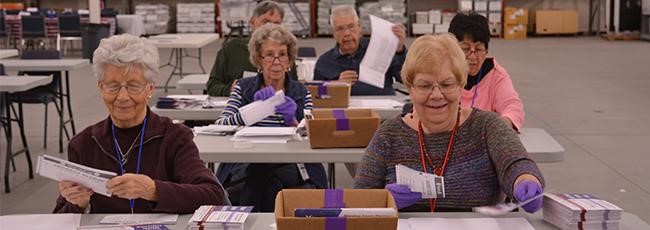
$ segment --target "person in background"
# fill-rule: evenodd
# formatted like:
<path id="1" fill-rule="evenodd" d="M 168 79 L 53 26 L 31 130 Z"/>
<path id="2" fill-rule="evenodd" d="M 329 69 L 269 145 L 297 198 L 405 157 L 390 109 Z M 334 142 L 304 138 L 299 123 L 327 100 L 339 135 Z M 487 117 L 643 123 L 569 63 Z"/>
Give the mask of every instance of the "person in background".
<path id="1" fill-rule="evenodd" d="M 471 13 L 458 13 L 452 20 L 448 31 L 456 37 L 465 56 L 469 69 L 467 83 L 463 88 L 461 98 L 461 103 L 462 107 L 476 108 L 497 113 L 514 129 L 518 131 L 521 129 L 524 119 L 525 114 L 522 101 L 514 88 L 510 77 L 506 70 L 500 65 L 499 65 L 494 57 L 488 57 L 488 47 L 490 36 L 488 21 L 485 17 L 472 11 Z"/>
<path id="2" fill-rule="evenodd" d="M 93 70 L 98 79 L 97 86 L 109 113 L 107 118 L 85 129 L 70 140 L 68 147 L 68 157 L 70 161 L 90 167 L 114 172 L 119 175 L 107 181 L 107 190 L 112 193 L 111 197 L 93 193 L 90 189 L 74 182 L 62 181 L 58 183 L 59 195 L 54 209 L 54 213 L 152 213 L 192 213 L 202 205 L 221 205 L 229 203 L 220 184 L 199 157 L 198 150 L 193 141 L 194 135 L 190 129 L 180 124 L 173 124 L 169 118 L 161 117 L 149 110 L 147 105 L 155 85 L 154 81 L 159 69 L 159 56 L 157 48 L 147 43 L 146 39 L 126 34 L 109 37 L 102 40 L 93 57 Z"/>
<path id="3" fill-rule="evenodd" d="M 229 96 L 236 80 L 238 79 L 257 75 L 258 70 L 253 64 L 249 62 L 249 51 L 247 45 L 250 39 L 248 38 L 232 38 L 222 46 L 218 53 L 207 83 L 207 93 L 211 96 Z M 258 3 L 253 11 L 253 15 L 248 22 L 252 33 L 259 27 L 268 23 L 281 24 L 284 16 L 284 9 L 275 1 L 268 0 Z M 297 76 L 295 68 L 291 68 L 291 72 L 290 77 L 295 80 Z"/>
<path id="4" fill-rule="evenodd" d="M 544 179 L 535 162 L 531 160 L 515 132 L 495 113 L 459 106 L 463 87 L 466 83 L 468 66 L 465 61 L 465 55 L 453 35 L 445 33 L 438 35 L 427 35 L 420 37 L 413 43 L 405 61 L 401 74 L 414 106 L 413 112 L 386 121 L 381 124 L 367 148 L 354 181 L 354 188 L 386 188 L 394 197 L 400 211 L 466 211 L 478 206 L 493 205 L 504 201 L 504 195 L 519 201 L 527 200 L 543 193 Z M 443 176 L 446 197 L 435 199 L 423 199 L 420 193 L 411 191 L 406 185 L 397 184 L 395 168 L 398 163 L 416 170 Z M 528 212 L 534 212 L 540 209 L 543 200 L 540 196 L 522 208 Z"/>
<path id="5" fill-rule="evenodd" d="M 385 75 L 385 81 L 383 89 L 372 86 L 362 82 L 358 82 L 359 66 L 367 51 L 369 40 L 362 37 L 362 29 L 360 25 L 358 16 L 353 6 L 349 5 L 342 5 L 332 8 L 330 21 L 332 26 L 332 32 L 337 43 L 334 47 L 319 57 L 314 68 L 314 80 L 323 80 L 327 81 L 338 80 L 352 83 L 351 95 L 394 95 L 395 91 L 392 85 L 394 77 L 397 81 L 401 81 L 400 72 L 407 50 L 404 44 L 406 35 L 404 25 L 394 25 L 391 30 L 399 39 L 399 43 L 395 50 L 395 54 L 388 70 Z"/>
<path id="6" fill-rule="evenodd" d="M 304 85 L 297 81 L 289 78 L 289 65 L 296 59 L 297 51 L 297 40 L 295 36 L 279 25 L 273 24 L 266 24 L 256 30 L 252 35 L 248 45 L 250 52 L 250 61 L 262 71 L 254 77 L 246 78 L 237 81 L 224 110 L 218 118 L 215 124 L 226 125 L 279 127 L 288 126 L 297 126 L 299 121 L 304 117 L 303 110 L 312 110 L 312 102 L 311 95 Z M 217 176 L 226 186 L 232 201 L 244 206 L 254 205 L 254 211 L 273 212 L 276 194 L 283 188 L 325 188 L 327 181 L 323 165 L 319 163 L 313 164 L 255 164 L 229 163 L 219 165 Z M 263 101 L 273 96 L 275 92 L 281 90 L 285 93 L 285 102 L 275 107 L 275 113 L 254 124 L 246 124 L 239 109 L 244 106 L 255 101 Z M 243 184 L 239 190 L 237 183 Z"/>

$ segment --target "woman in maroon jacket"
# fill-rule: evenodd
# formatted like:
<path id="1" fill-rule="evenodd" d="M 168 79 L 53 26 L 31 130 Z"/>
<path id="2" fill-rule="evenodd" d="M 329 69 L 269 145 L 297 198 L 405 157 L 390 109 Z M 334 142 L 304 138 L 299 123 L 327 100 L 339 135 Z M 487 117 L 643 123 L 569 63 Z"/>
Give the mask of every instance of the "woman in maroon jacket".
<path id="1" fill-rule="evenodd" d="M 59 182 L 60 194 L 54 212 L 126 213 L 131 212 L 143 213 L 150 212 L 191 213 L 201 205 L 218 205 L 224 203 L 224 194 L 221 186 L 199 157 L 198 150 L 193 141 L 193 133 L 185 126 L 172 123 L 169 118 L 159 116 L 148 110 L 147 103 L 150 98 L 155 85 L 154 78 L 158 73 L 159 59 L 157 48 L 140 38 L 129 35 L 121 35 L 102 40 L 93 57 L 93 69 L 98 79 L 98 88 L 109 113 L 109 117 L 102 121 L 85 129 L 71 140 L 68 146 L 68 156 L 70 161 L 98 169 L 116 172 L 119 175 L 107 181 L 107 189 L 112 193 L 112 197 L 96 194 L 91 190 L 81 185 L 67 181 Z"/>

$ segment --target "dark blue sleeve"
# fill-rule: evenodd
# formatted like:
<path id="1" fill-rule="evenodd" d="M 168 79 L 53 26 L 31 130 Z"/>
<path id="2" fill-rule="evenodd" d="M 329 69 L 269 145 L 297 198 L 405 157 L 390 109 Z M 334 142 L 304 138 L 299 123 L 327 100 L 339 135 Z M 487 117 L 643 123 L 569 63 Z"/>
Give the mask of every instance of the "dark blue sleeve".
<path id="1" fill-rule="evenodd" d="M 388 70 L 388 73 L 397 81 L 401 83 L 402 83 L 401 72 L 406 56 L 407 52 L 407 48 L 405 46 L 403 52 L 399 54 L 395 54 L 393 58 L 390 66 Z"/>

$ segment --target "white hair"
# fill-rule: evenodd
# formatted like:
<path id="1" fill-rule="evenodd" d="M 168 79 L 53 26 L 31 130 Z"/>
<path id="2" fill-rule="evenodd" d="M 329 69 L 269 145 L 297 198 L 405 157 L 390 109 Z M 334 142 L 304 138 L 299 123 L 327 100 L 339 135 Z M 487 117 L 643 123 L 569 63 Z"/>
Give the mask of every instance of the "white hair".
<path id="1" fill-rule="evenodd" d="M 93 57 L 93 63 L 92 68 L 98 80 L 102 80 L 103 78 L 106 65 L 112 65 L 121 68 L 125 68 L 126 73 L 133 67 L 139 68 L 143 71 L 146 82 L 153 82 L 159 71 L 159 55 L 158 50 L 154 45 L 147 42 L 145 38 L 141 38 L 127 34 L 121 34 L 102 39 L 98 47 L 95 51 Z"/>
<path id="2" fill-rule="evenodd" d="M 332 7 L 330 18 L 330 25 L 334 26 L 334 18 L 341 17 L 351 16 L 354 17 L 355 22 L 359 22 L 359 18 L 357 13 L 353 5 L 340 5 L 333 8 Z"/>

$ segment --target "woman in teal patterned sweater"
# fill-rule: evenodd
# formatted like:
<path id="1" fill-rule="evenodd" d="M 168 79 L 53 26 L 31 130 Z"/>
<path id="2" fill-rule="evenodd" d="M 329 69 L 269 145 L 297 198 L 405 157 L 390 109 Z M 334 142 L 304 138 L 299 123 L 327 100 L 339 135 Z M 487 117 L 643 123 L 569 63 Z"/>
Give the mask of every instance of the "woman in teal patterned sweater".
<path id="1" fill-rule="evenodd" d="M 385 121 L 377 131 L 366 150 L 354 181 L 354 188 L 386 188 L 392 193 L 401 211 L 457 211 L 468 210 L 473 207 L 500 203 L 507 196 L 520 201 L 527 200 L 543 193 L 544 180 L 535 162 L 531 160 L 516 134 L 497 114 L 469 108 L 461 108 L 459 104 L 462 86 L 466 84 L 467 70 L 464 54 L 460 48 L 456 39 L 449 34 L 422 36 L 414 42 L 404 64 L 401 74 L 414 105 L 414 112 Z M 444 176 L 446 197 L 435 199 L 422 199 L 420 193 L 411 191 L 406 185 L 396 184 L 395 167 L 398 163 L 413 169 Z M 538 198 L 523 207 L 527 212 L 536 212 L 541 206 L 542 198 Z"/>

